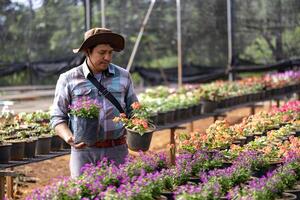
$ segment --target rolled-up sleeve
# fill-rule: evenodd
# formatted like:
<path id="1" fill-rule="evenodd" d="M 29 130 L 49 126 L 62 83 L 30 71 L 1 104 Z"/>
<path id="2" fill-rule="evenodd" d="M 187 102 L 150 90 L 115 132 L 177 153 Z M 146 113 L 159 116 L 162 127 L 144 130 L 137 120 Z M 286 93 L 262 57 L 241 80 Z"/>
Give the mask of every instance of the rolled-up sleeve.
<path id="1" fill-rule="evenodd" d="M 130 117 L 131 110 L 132 112 L 131 104 L 138 101 L 138 99 L 135 92 L 132 80 L 130 75 L 128 75 L 128 86 L 125 98 L 126 107 L 126 111 L 125 111 L 128 117 L 129 115 Z"/>
<path id="2" fill-rule="evenodd" d="M 69 118 L 68 115 L 68 107 L 70 103 L 70 98 L 71 100 L 68 84 L 68 82 L 67 78 L 65 74 L 61 74 L 57 82 L 56 86 L 54 99 L 53 104 L 51 110 L 51 119 L 50 124 L 52 128 L 53 128 L 59 124 L 62 123 L 66 122 L 67 123 Z"/>

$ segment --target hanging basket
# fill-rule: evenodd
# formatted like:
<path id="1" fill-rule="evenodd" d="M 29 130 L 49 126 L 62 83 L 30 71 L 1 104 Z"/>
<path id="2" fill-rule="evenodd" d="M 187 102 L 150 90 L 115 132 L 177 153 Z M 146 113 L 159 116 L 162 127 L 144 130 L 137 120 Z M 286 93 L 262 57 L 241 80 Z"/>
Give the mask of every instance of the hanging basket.
<path id="1" fill-rule="evenodd" d="M 129 149 L 133 151 L 146 151 L 149 149 L 153 133 L 155 130 L 157 128 L 153 125 L 152 124 L 151 128 L 142 135 L 136 131 L 130 129 L 126 129 L 127 131 L 127 144 Z"/>

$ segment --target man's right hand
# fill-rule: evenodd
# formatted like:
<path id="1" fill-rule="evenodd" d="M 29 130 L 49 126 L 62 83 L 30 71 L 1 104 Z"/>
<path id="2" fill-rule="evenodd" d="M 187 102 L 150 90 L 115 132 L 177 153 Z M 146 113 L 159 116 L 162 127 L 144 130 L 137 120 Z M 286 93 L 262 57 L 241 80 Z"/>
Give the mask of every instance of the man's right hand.
<path id="1" fill-rule="evenodd" d="M 55 128 L 56 134 L 60 136 L 65 141 L 72 146 L 77 149 L 81 149 L 87 146 L 85 143 L 81 142 L 76 144 L 74 139 L 74 137 L 71 131 L 66 123 L 60 123 L 62 124 L 58 124 Z"/>
<path id="2" fill-rule="evenodd" d="M 74 143 L 74 136 L 69 136 L 65 141 L 72 146 L 77 149 L 81 149 L 87 146 L 86 145 L 84 142 L 77 143 Z"/>

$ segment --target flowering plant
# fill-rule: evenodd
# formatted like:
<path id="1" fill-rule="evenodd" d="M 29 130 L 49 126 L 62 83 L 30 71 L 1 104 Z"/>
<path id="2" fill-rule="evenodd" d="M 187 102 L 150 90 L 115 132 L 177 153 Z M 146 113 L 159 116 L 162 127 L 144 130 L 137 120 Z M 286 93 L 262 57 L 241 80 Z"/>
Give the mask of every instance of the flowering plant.
<path id="1" fill-rule="evenodd" d="M 151 130 L 153 129 L 153 125 L 151 123 L 149 117 L 150 119 L 150 113 L 146 107 L 147 106 L 142 105 L 138 102 L 134 102 L 131 106 L 132 110 L 131 117 L 129 118 L 123 113 L 121 113 L 119 117 L 116 117 L 112 120 L 116 123 L 121 122 L 125 127 L 126 128 L 137 132 L 141 135 L 142 135 L 149 130 Z"/>
<path id="2" fill-rule="evenodd" d="M 74 104 L 70 105 L 69 106 L 70 112 L 68 112 L 72 115 L 79 117 L 86 118 L 90 118 L 90 119 L 98 117 L 101 106 L 97 101 L 97 100 L 89 98 L 90 97 L 81 97 L 83 98 L 79 98 Z"/>
<path id="3" fill-rule="evenodd" d="M 150 173 L 157 171 L 160 171 L 165 168 L 167 168 L 169 164 L 167 161 L 167 155 L 164 153 L 160 153 L 156 154 L 152 153 L 147 153 L 147 154 L 141 151 L 140 153 L 139 151 L 139 156 L 134 156 L 130 155 L 126 157 L 125 163 L 119 166 L 120 168 L 124 169 L 124 172 L 131 178 L 135 176 L 140 176 L 143 172 Z"/>

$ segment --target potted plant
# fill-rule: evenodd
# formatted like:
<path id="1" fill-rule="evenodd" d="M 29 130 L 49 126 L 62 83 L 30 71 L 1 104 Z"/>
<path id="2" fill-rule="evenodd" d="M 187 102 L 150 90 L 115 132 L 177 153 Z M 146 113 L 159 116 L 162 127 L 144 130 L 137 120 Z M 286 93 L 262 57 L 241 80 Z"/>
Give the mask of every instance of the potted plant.
<path id="1" fill-rule="evenodd" d="M 123 124 L 127 131 L 127 142 L 129 149 L 130 149 L 134 151 L 147 151 L 149 148 L 151 141 L 153 132 L 154 132 L 156 128 L 149 120 L 150 116 L 149 112 L 145 105 L 141 105 L 140 103 L 136 102 L 134 102 L 131 106 L 133 110 L 132 109 L 132 114 L 130 118 L 129 118 L 123 113 L 121 113 L 119 117 L 115 117 L 113 121 L 116 123 L 123 123 Z"/>
<path id="2" fill-rule="evenodd" d="M 218 87 L 213 84 L 208 85 L 202 86 L 201 90 L 200 91 L 201 95 L 200 96 L 202 107 L 201 113 L 211 113 L 216 109 L 218 104 L 217 103 L 219 93 L 218 92 Z"/>
<path id="3" fill-rule="evenodd" d="M 7 140 L 6 142 L 10 143 L 12 144 L 11 151 L 11 160 L 22 160 L 24 158 L 25 148 L 25 140 L 23 139 L 16 138 L 18 139 Z"/>
<path id="4" fill-rule="evenodd" d="M 31 158 L 35 157 L 36 145 L 37 141 L 37 137 L 33 136 L 32 136 L 30 131 L 26 131 L 25 130 L 17 132 L 17 137 L 25 140 L 24 155 L 25 158 Z"/>
<path id="5" fill-rule="evenodd" d="M 58 151 L 62 149 L 62 146 L 64 141 L 60 136 L 56 135 L 54 130 L 52 129 L 51 128 L 50 134 L 52 135 L 51 142 L 51 151 Z"/>
<path id="6" fill-rule="evenodd" d="M 0 135 L 0 163 L 8 163 L 11 159 L 11 150 L 12 144 L 8 143 L 6 143 L 3 139 L 2 135 Z"/>
<path id="7" fill-rule="evenodd" d="M 71 124 L 70 128 L 74 135 L 75 139 L 75 143 L 83 142 L 89 146 L 92 146 L 96 141 L 97 143 L 98 137 L 96 133 L 94 132 L 98 132 L 99 126 L 99 120 L 98 120 L 100 108 L 101 108 L 100 104 L 95 100 L 88 97 L 83 97 L 81 98 L 80 98 L 73 104 L 69 106 L 70 111 L 69 112 L 71 120 Z"/>

